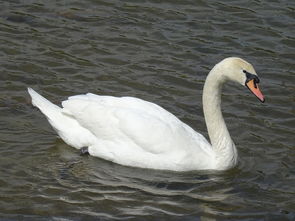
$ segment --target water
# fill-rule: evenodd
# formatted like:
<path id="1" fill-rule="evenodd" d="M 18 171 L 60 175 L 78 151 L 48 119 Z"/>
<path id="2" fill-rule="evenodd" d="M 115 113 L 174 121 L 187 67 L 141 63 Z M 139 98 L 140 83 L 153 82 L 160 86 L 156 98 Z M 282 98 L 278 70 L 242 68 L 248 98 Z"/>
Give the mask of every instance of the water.
<path id="1" fill-rule="evenodd" d="M 281 220 L 295 220 L 294 87 L 295 5 L 294 1 L 185 1 L 105 1 L 97 0 L 77 1 L 73 0 L 53 1 L 14 1 L 0 2 L 0 51 L 1 55 L 0 96 L 0 220 Z M 203 116 L 201 100 L 202 88 L 206 75 L 215 63 L 228 56 L 241 56 L 253 64 L 261 79 L 261 88 L 266 97 L 266 103 L 262 104 L 246 90 L 235 84 L 228 84 L 223 91 L 223 110 L 227 125 L 239 151 L 239 165 L 232 170 L 218 173 L 195 172 L 179 173 L 139 169 L 121 166 L 97 158 L 80 156 L 78 151 L 64 144 L 55 134 L 41 113 L 31 106 L 26 87 L 30 86 L 57 104 L 71 95 L 89 92 L 100 94 L 136 96 L 161 105 L 207 137 Z"/>

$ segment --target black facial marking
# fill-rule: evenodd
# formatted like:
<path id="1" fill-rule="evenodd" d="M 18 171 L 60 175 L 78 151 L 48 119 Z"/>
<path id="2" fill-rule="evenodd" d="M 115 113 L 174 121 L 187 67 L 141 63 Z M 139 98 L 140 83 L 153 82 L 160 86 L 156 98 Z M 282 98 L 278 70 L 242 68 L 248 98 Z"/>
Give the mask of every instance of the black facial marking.
<path id="1" fill-rule="evenodd" d="M 256 83 L 257 85 L 260 81 L 259 78 L 255 75 L 250 73 L 245 70 L 242 71 L 246 74 L 246 80 L 245 84 L 247 84 L 250 80 L 254 79 L 254 87 L 257 88 Z"/>

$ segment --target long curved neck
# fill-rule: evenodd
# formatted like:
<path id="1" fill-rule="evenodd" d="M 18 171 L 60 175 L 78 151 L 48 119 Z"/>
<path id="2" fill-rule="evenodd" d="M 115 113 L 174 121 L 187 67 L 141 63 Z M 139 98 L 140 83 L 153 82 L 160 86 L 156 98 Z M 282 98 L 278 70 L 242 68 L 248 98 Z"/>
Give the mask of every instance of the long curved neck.
<path id="1" fill-rule="evenodd" d="M 211 143 L 213 149 L 216 154 L 217 166 L 228 168 L 234 165 L 237 163 L 237 152 L 234 144 L 231 138 L 222 115 L 221 108 L 221 91 L 223 84 L 226 80 L 226 78 L 219 69 L 216 65 L 210 72 L 207 77 L 204 87 L 203 92 L 203 109 L 207 128 Z"/>

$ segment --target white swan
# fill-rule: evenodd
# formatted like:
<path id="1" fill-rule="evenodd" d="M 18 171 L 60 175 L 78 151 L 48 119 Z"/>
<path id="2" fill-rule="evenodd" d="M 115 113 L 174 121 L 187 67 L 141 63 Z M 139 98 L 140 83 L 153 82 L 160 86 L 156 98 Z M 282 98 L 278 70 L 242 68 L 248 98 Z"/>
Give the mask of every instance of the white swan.
<path id="1" fill-rule="evenodd" d="M 156 104 L 132 97 L 122 97 L 102 96 L 91 94 L 73 96 L 62 102 L 63 109 L 53 104 L 30 88 L 27 89 L 32 98 L 32 104 L 39 108 L 59 135 L 67 144 L 90 154 L 119 164 L 136 167 L 178 171 L 201 170 L 225 170 L 231 168 L 237 164 L 237 151 L 225 124 L 221 111 L 221 90 L 223 83 L 229 80 L 234 81 L 246 86 L 264 103 L 264 98 L 258 87 L 259 80 L 255 71 L 251 64 L 239 58 L 231 57 L 223 60 L 214 66 L 208 75 L 203 89 L 203 108 L 211 145 L 207 141 L 202 135 L 196 132 L 189 126 L 181 121 L 175 116 Z"/>

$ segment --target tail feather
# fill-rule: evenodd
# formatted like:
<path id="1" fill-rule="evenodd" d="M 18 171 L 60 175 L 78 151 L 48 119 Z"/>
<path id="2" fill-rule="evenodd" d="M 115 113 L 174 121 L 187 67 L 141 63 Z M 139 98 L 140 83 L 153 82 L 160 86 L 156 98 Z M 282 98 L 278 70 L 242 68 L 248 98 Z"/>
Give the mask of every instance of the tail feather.
<path id="1" fill-rule="evenodd" d="M 28 88 L 28 92 L 30 95 L 32 99 L 32 104 L 38 108 L 47 118 L 49 122 L 58 133 L 61 129 L 62 124 L 59 123 L 66 119 L 63 119 L 62 112 L 61 114 L 62 109 L 45 98 L 39 94 L 31 88 Z"/>
<path id="2" fill-rule="evenodd" d="M 61 108 L 51 102 L 39 94 L 31 88 L 28 88 L 28 92 L 30 95 L 32 99 L 32 104 L 37 107 L 38 107 L 46 116 L 49 111 L 61 111 Z"/>
<path id="3" fill-rule="evenodd" d="M 79 149 L 84 146 L 89 146 L 96 139 L 93 134 L 86 129 L 81 126 L 76 120 L 69 116 L 63 113 L 63 109 L 60 107 L 54 104 L 36 92 L 32 88 L 28 88 L 28 92 L 32 99 L 32 104 L 38 108 L 39 108 L 42 113 L 46 116 L 48 120 L 51 125 L 63 140 L 69 145 Z"/>

